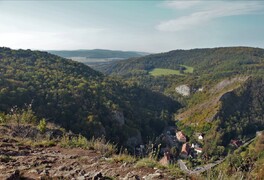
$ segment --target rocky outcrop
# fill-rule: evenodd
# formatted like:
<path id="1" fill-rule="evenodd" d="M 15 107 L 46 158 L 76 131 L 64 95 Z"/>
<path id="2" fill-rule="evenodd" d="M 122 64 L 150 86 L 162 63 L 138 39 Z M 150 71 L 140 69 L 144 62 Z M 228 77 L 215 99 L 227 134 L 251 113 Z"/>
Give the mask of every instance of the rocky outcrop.
<path id="1" fill-rule="evenodd" d="M 248 78 L 249 77 L 234 77 L 236 78 L 222 80 L 222 81 L 218 83 L 214 86 L 210 88 L 208 92 L 205 100 L 201 102 L 181 113 L 176 116 L 177 121 L 178 120 L 185 120 L 189 122 L 190 123 L 195 123 L 195 124 L 206 121 L 207 122 L 211 122 L 219 117 L 219 112 L 223 99 L 228 99 L 234 90 L 240 87 Z M 205 93 L 207 92 L 203 92 L 201 93 Z"/>
<path id="2" fill-rule="evenodd" d="M 230 87 L 228 86 L 233 86 L 236 84 L 234 83 L 239 83 L 244 82 L 249 78 L 248 76 L 245 76 L 241 77 L 237 77 L 229 79 L 227 79 L 223 80 L 214 86 L 210 91 L 212 93 L 216 93 L 220 92 L 226 88 Z"/>
<path id="3" fill-rule="evenodd" d="M 191 92 L 191 88 L 189 86 L 185 85 L 179 85 L 181 86 L 177 86 L 175 89 L 175 91 L 183 96 L 190 96 Z"/>
<path id="4" fill-rule="evenodd" d="M 126 179 L 126 180 L 151 179 L 158 179 L 161 177 L 161 173 L 156 172 L 153 168 L 146 167 L 136 168 L 135 164 L 111 161 L 111 157 L 106 158 L 101 153 L 94 150 L 89 150 L 77 148 L 68 149 L 60 147 L 59 145 L 47 147 L 41 146 L 33 146 L 22 144 L 25 142 L 18 138 L 23 137 L 21 133 L 16 133 L 17 137 L 8 137 L 15 128 L 11 126 L 2 126 L 0 125 L 0 179 L 6 180 L 7 179 L 13 180 L 26 179 L 60 179 L 95 180 Z M 136 134 L 138 135 L 136 142 L 140 139 L 140 134 Z M 168 174 L 165 179 L 171 179 Z M 5 132 L 5 136 L 3 139 L 3 134 L 1 132 Z M 131 138 L 131 142 L 135 143 Z M 28 140 L 26 137 L 23 140 Z M 19 128 L 22 129 L 23 125 Z"/>

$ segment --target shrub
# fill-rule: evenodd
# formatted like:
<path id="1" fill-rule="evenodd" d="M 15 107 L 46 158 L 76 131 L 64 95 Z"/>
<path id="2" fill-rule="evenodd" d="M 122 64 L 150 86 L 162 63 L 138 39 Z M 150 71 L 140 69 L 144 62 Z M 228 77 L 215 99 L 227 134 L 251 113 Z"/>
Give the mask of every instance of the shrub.
<path id="1" fill-rule="evenodd" d="M 28 124 L 35 124 L 37 120 L 37 118 L 33 110 L 32 109 L 32 105 L 30 104 L 25 106 L 27 107 L 23 109 L 21 109 L 16 106 L 12 107 L 9 114 L 7 115 L 9 120 L 10 118 L 11 122 L 16 122 L 19 127 L 21 123 Z"/>
<path id="2" fill-rule="evenodd" d="M 88 143 L 88 145 L 89 149 L 93 149 L 98 151 L 105 156 L 109 156 L 115 153 L 116 153 L 116 145 L 111 144 L 108 140 L 108 143 L 105 138 L 106 137 L 101 137 L 103 138 L 98 138 L 96 139 L 92 138 Z"/>
<path id="3" fill-rule="evenodd" d="M 70 137 L 66 135 L 64 135 L 61 140 L 60 144 L 62 147 L 69 148 L 75 148 L 77 147 L 87 149 L 88 147 L 88 142 L 86 138 L 80 135 L 77 137 Z"/>
<path id="4" fill-rule="evenodd" d="M 7 121 L 6 115 L 4 113 L 0 113 L 0 124 L 5 124 Z"/>
<path id="5" fill-rule="evenodd" d="M 46 120 L 44 119 L 45 118 L 41 119 L 38 126 L 37 125 L 38 131 L 39 129 L 41 133 L 44 133 L 46 130 L 46 125 L 47 127 Z"/>
<path id="6" fill-rule="evenodd" d="M 32 109 L 32 105 L 30 104 L 25 106 L 27 107 L 24 109 L 22 109 L 21 114 L 21 121 L 22 123 L 26 123 L 35 124 L 37 120 L 37 116 L 36 118 L 35 114 Z"/>

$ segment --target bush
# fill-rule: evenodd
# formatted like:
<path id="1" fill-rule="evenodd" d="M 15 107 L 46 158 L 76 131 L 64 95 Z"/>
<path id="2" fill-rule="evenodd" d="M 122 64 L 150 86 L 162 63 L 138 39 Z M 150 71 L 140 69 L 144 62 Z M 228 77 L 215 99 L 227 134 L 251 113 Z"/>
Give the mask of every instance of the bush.
<path id="1" fill-rule="evenodd" d="M 32 109 L 32 105 L 30 104 L 28 105 L 26 105 L 26 109 L 23 109 L 21 112 L 21 121 L 22 123 L 26 123 L 35 124 L 37 120 L 37 116 L 36 118 L 35 114 Z"/>
<path id="2" fill-rule="evenodd" d="M 5 124 L 7 121 L 6 115 L 4 113 L 0 113 L 0 124 Z"/>
<path id="3" fill-rule="evenodd" d="M 20 126 L 20 124 L 35 124 L 37 120 L 37 118 L 33 110 L 32 109 L 32 105 L 30 104 L 25 106 L 27 107 L 23 109 L 18 108 L 17 106 L 13 106 L 10 110 L 10 112 L 7 116 L 10 121 L 13 122 L 17 123 L 18 126 Z"/>
<path id="4" fill-rule="evenodd" d="M 93 149 L 98 151 L 105 156 L 109 156 L 115 153 L 116 153 L 116 145 L 114 145 L 109 142 L 108 143 L 104 137 L 95 139 L 93 137 L 89 142 L 88 140 L 88 145 L 89 149 Z"/>
<path id="5" fill-rule="evenodd" d="M 41 133 L 44 133 L 46 130 L 46 125 L 47 127 L 46 120 L 44 119 L 45 118 L 41 119 L 38 126 L 37 125 L 38 131 L 39 129 Z"/>
<path id="6" fill-rule="evenodd" d="M 66 135 L 62 137 L 60 145 L 63 147 L 68 148 L 75 148 L 77 147 L 87 149 L 88 147 L 88 142 L 86 138 L 80 135 L 77 137 L 70 137 Z"/>

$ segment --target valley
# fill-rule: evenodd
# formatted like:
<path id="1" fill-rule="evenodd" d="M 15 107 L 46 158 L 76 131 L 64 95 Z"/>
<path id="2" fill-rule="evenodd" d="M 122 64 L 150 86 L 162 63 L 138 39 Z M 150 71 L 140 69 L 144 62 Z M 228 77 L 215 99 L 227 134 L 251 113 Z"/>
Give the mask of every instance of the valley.
<path id="1" fill-rule="evenodd" d="M 0 180 L 185 180 L 264 180 L 264 22 L 264 1 L 256 0 L 218 0 L 214 1 L 198 0 L 130 0 L 126 1 L 116 0 L 54 0 L 20 0 L 16 1 L 0 0 Z"/>
<path id="2" fill-rule="evenodd" d="M 165 53 L 108 62 L 102 65 L 97 62 L 90 68 L 85 62 L 81 63 L 44 52 L 27 50 L 14 50 L 7 48 L 0 48 L 0 67 L 1 71 L 0 82 L 0 124 L 3 132 L 1 142 L 1 164 L 6 177 L 18 174 L 22 177 L 67 177 L 88 179 L 98 175 L 102 178 L 123 179 L 133 177 L 156 179 L 160 178 L 171 179 L 183 177 L 196 178 L 211 178 L 222 175 L 226 178 L 243 176 L 256 177 L 261 174 L 261 169 L 263 146 L 262 138 L 264 127 L 263 115 L 264 89 L 263 71 L 264 67 L 264 50 L 255 48 L 239 47 L 229 48 L 201 49 L 188 51 L 178 50 Z M 58 134 L 57 138 L 50 137 L 51 130 L 46 127 L 46 122 Z M 63 161 L 66 166 L 75 167 L 69 170 L 61 168 L 57 165 L 59 161 Z M 32 167 L 33 161 L 38 162 L 38 155 L 42 160 L 36 169 Z M 53 159 L 51 163 L 41 162 L 45 158 Z M 237 162 L 233 157 L 248 160 Z M 26 157 L 30 157 L 28 162 L 22 163 Z M 19 164 L 20 169 L 15 170 L 15 164 Z M 81 163 L 88 162 L 89 167 Z M 145 170 L 139 171 L 140 167 Z M 129 174 L 130 170 L 135 173 Z M 8 165 L 8 169 L 3 168 Z"/>

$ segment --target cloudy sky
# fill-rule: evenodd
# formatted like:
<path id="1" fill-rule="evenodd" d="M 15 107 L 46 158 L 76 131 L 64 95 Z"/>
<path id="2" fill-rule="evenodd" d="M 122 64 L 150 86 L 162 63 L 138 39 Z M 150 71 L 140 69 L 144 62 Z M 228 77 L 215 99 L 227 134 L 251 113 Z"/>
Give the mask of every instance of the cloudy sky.
<path id="1" fill-rule="evenodd" d="M 98 48 L 103 49 L 128 50 L 152 52 L 161 52 L 176 49 L 185 49 L 209 47 L 232 46 L 245 46 L 260 47 L 264 48 L 264 1 L 207 1 L 198 0 L 194 1 L 160 1 L 156 0 L 134 1 L 130 0 L 122 1 L 90 1 L 46 1 L 42 0 L 34 1 L 23 1 L 0 1 L 0 46 L 4 46 L 14 48 L 47 50 L 78 49 L 94 49 Z"/>

